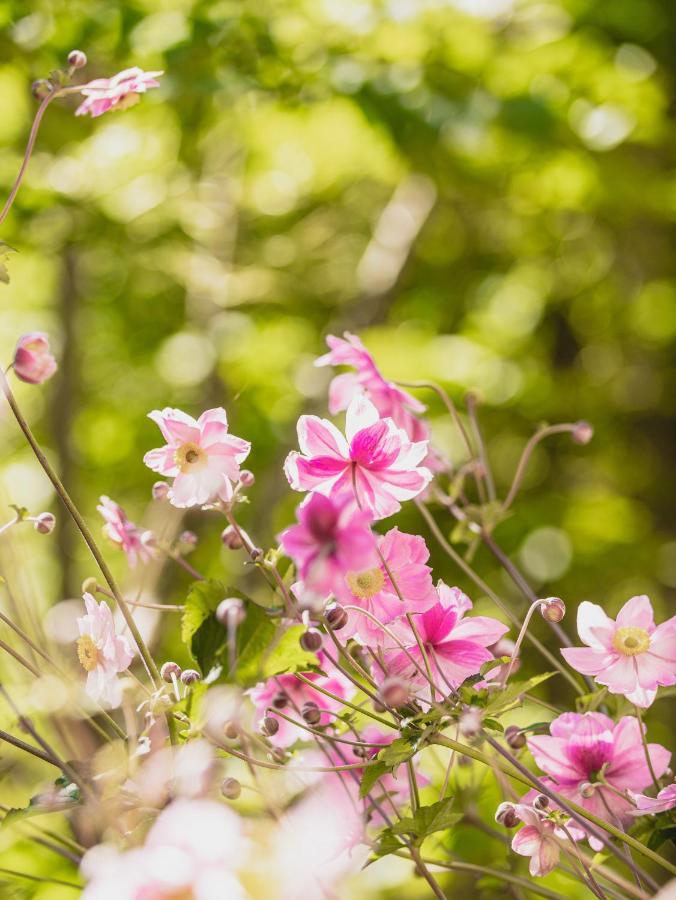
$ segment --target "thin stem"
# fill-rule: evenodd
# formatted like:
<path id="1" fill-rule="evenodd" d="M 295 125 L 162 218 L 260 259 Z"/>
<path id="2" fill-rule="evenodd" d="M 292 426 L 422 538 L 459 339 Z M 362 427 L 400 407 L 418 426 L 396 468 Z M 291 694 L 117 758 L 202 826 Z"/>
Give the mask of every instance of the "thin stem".
<path id="1" fill-rule="evenodd" d="M 43 751 L 0 729 L 0 740 L 4 741 L 19 749 L 32 755 L 41 760 L 59 768 L 58 763 L 48 754 Z"/>
<path id="2" fill-rule="evenodd" d="M 495 486 L 491 470 L 489 464 L 485 444 L 477 414 L 477 403 L 475 395 L 470 393 L 466 398 L 466 402 L 468 413 L 476 443 L 479 449 L 479 457 L 483 470 L 483 477 L 486 483 L 489 500 L 493 503 L 496 499 L 496 493 Z"/>
<path id="3" fill-rule="evenodd" d="M 53 884 L 69 887 L 82 891 L 82 885 L 76 883 L 54 878 L 45 877 L 41 877 L 11 869 L 0 867 L 0 874 L 2 874 L 35 882 Z"/>
<path id="4" fill-rule="evenodd" d="M 295 678 L 301 681 L 314 690 L 318 691 L 335 701 L 359 713 L 369 717 L 391 729 L 398 731 L 398 725 L 393 723 L 371 711 L 358 706 L 330 692 L 316 683 L 306 678 L 300 673 L 294 673 Z"/>
<path id="5" fill-rule="evenodd" d="M 660 791 L 660 785 L 655 772 L 651 758 L 647 741 L 646 733 L 640 708 L 636 705 L 634 705 L 639 723 L 639 727 L 642 743 L 647 764 L 652 780 L 658 792 Z"/>
<path id="6" fill-rule="evenodd" d="M 538 443 L 550 436 L 557 434 L 571 432 L 576 428 L 575 424 L 567 423 L 544 427 L 531 436 L 524 449 L 519 461 L 509 490 L 506 498 L 502 506 L 504 512 L 510 507 L 516 496 L 520 488 L 529 461 L 533 451 Z"/>
<path id="7" fill-rule="evenodd" d="M 519 651 L 533 614 L 539 607 L 543 601 L 535 600 L 531 605 L 528 610 L 519 633 L 507 667 L 504 675 L 501 680 L 501 686 L 505 685 L 511 673 L 515 663 L 518 657 Z"/>
<path id="8" fill-rule="evenodd" d="M 606 896 L 603 890 L 597 882 L 594 876 L 579 850 L 575 841 L 565 824 L 560 826 L 566 835 L 575 853 L 575 855 L 590 882 L 590 886 L 594 893 L 602 900 L 606 900 Z"/>

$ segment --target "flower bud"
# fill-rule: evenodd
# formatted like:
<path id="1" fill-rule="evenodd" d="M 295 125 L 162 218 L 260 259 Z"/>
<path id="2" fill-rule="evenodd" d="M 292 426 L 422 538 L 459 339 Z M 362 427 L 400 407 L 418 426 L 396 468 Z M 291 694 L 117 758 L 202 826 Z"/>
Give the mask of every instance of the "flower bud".
<path id="1" fill-rule="evenodd" d="M 526 744 L 526 737 L 516 725 L 510 725 L 505 729 L 504 736 L 507 743 L 512 749 L 522 749 Z"/>
<path id="2" fill-rule="evenodd" d="M 399 678 L 393 677 L 384 680 L 378 692 L 379 697 L 386 707 L 396 709 L 401 707 L 408 703 L 411 697 L 409 686 L 405 681 Z"/>
<path id="3" fill-rule="evenodd" d="M 565 603 L 559 598 L 551 597 L 541 601 L 540 607 L 540 613 L 545 620 L 554 623 L 558 623 L 564 618 L 566 610 Z"/>
<path id="4" fill-rule="evenodd" d="M 179 535 L 178 540 L 180 544 L 184 545 L 184 547 L 192 549 L 197 545 L 198 541 L 198 537 L 193 531 L 189 530 L 185 530 Z"/>
<path id="5" fill-rule="evenodd" d="M 276 734 L 279 730 L 279 723 L 277 719 L 271 716 L 265 716 L 262 720 L 260 726 L 260 730 L 263 735 L 267 737 L 270 737 Z"/>
<path id="6" fill-rule="evenodd" d="M 187 669 L 182 672 L 180 677 L 181 681 L 184 685 L 189 686 L 198 682 L 201 680 L 201 675 L 197 670 L 193 669 Z"/>
<path id="7" fill-rule="evenodd" d="M 321 633 L 316 629 L 310 628 L 300 636 L 299 642 L 301 647 L 308 652 L 316 652 L 321 648 L 323 641 Z"/>
<path id="8" fill-rule="evenodd" d="M 50 378 L 55 372 L 57 368 L 56 360 L 50 351 L 48 336 L 42 332 L 31 332 L 20 337 L 16 346 L 12 365 L 15 375 L 22 381 L 32 384 L 41 384 Z"/>
<path id="9" fill-rule="evenodd" d="M 221 533 L 221 541 L 226 548 L 233 550 L 240 550 L 243 546 L 243 542 L 237 530 L 232 525 L 228 525 Z"/>
<path id="10" fill-rule="evenodd" d="M 348 623 L 348 615 L 346 611 L 342 606 L 336 605 L 327 611 L 326 615 L 326 619 L 331 628 L 335 631 L 342 629 Z"/>
<path id="11" fill-rule="evenodd" d="M 459 728 L 460 734 L 467 738 L 474 738 L 482 731 L 482 718 L 481 711 L 475 707 L 470 707 L 462 714 L 459 720 Z"/>
<path id="12" fill-rule="evenodd" d="M 264 556 L 264 552 L 261 548 L 257 547 L 253 547 L 250 552 L 250 557 L 252 561 L 256 561 L 260 559 Z"/>
<path id="13" fill-rule="evenodd" d="M 93 577 L 89 577 L 83 581 L 81 590 L 83 594 L 95 594 L 98 589 L 98 583 L 97 579 Z"/>
<path id="14" fill-rule="evenodd" d="M 230 740 L 236 740 L 239 736 L 239 730 L 236 723 L 231 720 L 224 723 L 223 728 L 223 732 L 225 737 Z"/>
<path id="15" fill-rule="evenodd" d="M 273 697 L 271 704 L 275 709 L 281 709 L 285 708 L 288 704 L 288 697 L 286 693 L 281 691 Z"/>
<path id="16" fill-rule="evenodd" d="M 75 69 L 80 69 L 86 66 L 87 62 L 87 55 L 82 51 L 75 49 L 68 54 L 67 61 L 68 65 Z"/>
<path id="17" fill-rule="evenodd" d="M 287 755 L 284 749 L 280 747 L 275 747 L 268 756 L 274 762 L 282 766 L 287 760 Z"/>
<path id="18" fill-rule="evenodd" d="M 240 475 L 239 480 L 243 487 L 248 487 L 252 486 L 255 482 L 255 477 L 253 473 L 249 470 L 240 470 Z"/>
<path id="19" fill-rule="evenodd" d="M 162 481 L 158 481 L 153 484 L 152 489 L 152 495 L 153 499 L 158 500 L 165 500 L 170 490 L 170 486 L 166 482 Z"/>
<path id="20" fill-rule="evenodd" d="M 585 799 L 589 799 L 594 796 L 595 790 L 595 785 L 589 782 L 584 782 L 580 787 L 580 792 L 581 796 Z"/>
<path id="21" fill-rule="evenodd" d="M 497 808 L 495 814 L 495 821 L 507 828 L 513 828 L 520 822 L 513 804 L 508 802 L 502 802 Z"/>
<path id="22" fill-rule="evenodd" d="M 241 785 L 239 781 L 232 777 L 227 777 L 223 779 L 221 786 L 221 793 L 226 799 L 235 800 L 241 795 Z"/>
<path id="23" fill-rule="evenodd" d="M 160 667 L 160 676 L 164 682 L 171 683 L 174 677 L 179 678 L 182 673 L 181 667 L 175 662 L 171 661 L 167 661 Z"/>
<path id="24" fill-rule="evenodd" d="M 575 425 L 571 433 L 571 437 L 574 442 L 580 445 L 585 445 L 589 443 L 593 437 L 593 428 L 587 421 L 581 420 L 574 424 Z"/>
<path id="25" fill-rule="evenodd" d="M 42 101 L 47 97 L 51 91 L 51 86 L 50 82 L 44 79 L 40 79 L 33 82 L 31 86 L 31 92 L 35 100 Z"/>
<path id="26" fill-rule="evenodd" d="M 549 799 L 546 795 L 542 794 L 538 794 L 533 801 L 533 806 L 536 810 L 541 811 L 546 810 L 549 805 Z"/>
<path id="27" fill-rule="evenodd" d="M 54 515 L 49 512 L 42 512 L 34 519 L 34 526 L 35 530 L 42 534 L 48 534 L 52 532 L 55 526 L 56 520 Z"/>
<path id="28" fill-rule="evenodd" d="M 301 711 L 302 719 L 309 725 L 314 726 L 319 724 L 321 720 L 321 712 L 317 704 L 311 701 L 308 701 L 303 704 Z"/>
<path id="29" fill-rule="evenodd" d="M 215 614 L 217 621 L 224 627 L 236 627 L 244 621 L 246 614 L 243 601 L 239 598 L 234 597 L 222 600 L 217 607 Z"/>

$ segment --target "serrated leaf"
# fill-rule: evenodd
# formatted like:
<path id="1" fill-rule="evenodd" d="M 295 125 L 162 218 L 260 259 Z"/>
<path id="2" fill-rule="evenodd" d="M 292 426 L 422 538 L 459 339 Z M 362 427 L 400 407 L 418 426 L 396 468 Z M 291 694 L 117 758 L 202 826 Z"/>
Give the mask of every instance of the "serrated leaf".
<path id="1" fill-rule="evenodd" d="M 417 842 L 422 842 L 427 836 L 436 832 L 443 831 L 455 824 L 462 818 L 462 813 L 454 812 L 452 808 L 454 798 L 449 798 L 437 802 L 429 806 L 423 806 L 418 808 L 412 817 L 403 818 L 392 826 L 391 831 L 393 835 L 407 834 L 413 836 Z"/>
<path id="2" fill-rule="evenodd" d="M 381 750 L 378 757 L 379 761 L 384 763 L 390 769 L 395 768 L 413 757 L 417 748 L 413 746 L 410 740 L 406 738 L 398 738 L 385 747 Z"/>
<path id="3" fill-rule="evenodd" d="M 306 629 L 302 625 L 283 629 L 280 637 L 275 641 L 274 639 L 262 656 L 260 676 L 266 678 L 289 672 L 305 672 L 317 667 L 319 663 L 316 654 L 305 650 L 300 646 L 300 638 Z"/>
<path id="4" fill-rule="evenodd" d="M 250 687 L 262 678 L 265 653 L 271 645 L 276 633 L 276 627 L 273 621 L 261 607 L 249 602 L 246 607 L 246 617 L 237 630 L 237 660 L 233 675 L 235 681 L 243 687 Z"/>
<path id="5" fill-rule="evenodd" d="M 501 656 L 488 661 L 482 664 L 480 668 L 480 675 L 484 676 L 493 669 L 499 666 L 509 664 L 511 657 L 509 656 Z"/>
<path id="6" fill-rule="evenodd" d="M 370 792 L 379 779 L 390 771 L 391 767 L 379 760 L 364 768 L 365 769 L 360 783 L 359 794 L 360 799 L 364 799 Z"/>
<path id="7" fill-rule="evenodd" d="M 491 695 L 492 698 L 485 708 L 485 712 L 490 716 L 500 714 L 518 703 L 521 695 L 531 690 L 535 687 L 552 677 L 557 672 L 550 672 L 537 675 L 529 679 L 521 681 L 510 682 L 506 688 L 502 691 Z"/>
<path id="8" fill-rule="evenodd" d="M 388 827 L 381 832 L 378 837 L 377 842 L 374 848 L 374 853 L 378 858 L 400 850 L 405 849 L 405 845 L 392 833 L 392 829 Z"/>
<path id="9" fill-rule="evenodd" d="M 226 587 L 219 581 L 211 579 L 192 583 L 188 592 L 181 620 L 181 638 L 186 645 L 193 659 L 199 666 L 203 674 L 207 673 L 214 666 L 218 664 L 220 653 L 227 639 L 227 632 L 216 620 L 214 613 L 220 602 L 228 595 Z"/>

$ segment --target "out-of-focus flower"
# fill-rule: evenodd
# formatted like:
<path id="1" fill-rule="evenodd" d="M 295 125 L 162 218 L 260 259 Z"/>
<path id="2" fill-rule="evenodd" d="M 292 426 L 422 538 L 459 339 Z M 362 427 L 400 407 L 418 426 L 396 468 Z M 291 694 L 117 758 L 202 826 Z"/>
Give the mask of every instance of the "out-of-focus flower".
<path id="1" fill-rule="evenodd" d="M 177 747 L 162 747 L 150 753 L 125 785 L 125 790 L 133 793 L 138 797 L 141 806 L 146 807 L 162 808 L 169 800 L 181 797 L 194 799 L 205 796 L 215 783 L 217 771 L 216 761 L 213 749 L 209 743 L 203 740 L 191 740 Z"/>
<path id="2" fill-rule="evenodd" d="M 415 627 L 425 651 L 435 685 L 445 694 L 457 688 L 466 678 L 479 672 L 482 664 L 494 657 L 487 648 L 502 637 L 509 628 L 494 618 L 479 616 L 464 618 L 466 612 L 472 608 L 472 601 L 456 587 L 451 588 L 440 581 L 437 587 L 437 601 L 434 606 L 414 618 Z M 391 629 L 405 646 L 407 653 L 391 642 L 385 651 L 384 657 L 388 674 L 406 679 L 425 688 L 425 695 L 429 694 L 429 684 L 422 673 L 426 671 L 426 664 L 417 639 L 408 622 L 394 622 Z M 418 670 L 411 660 L 411 656 L 418 662 Z"/>
<path id="3" fill-rule="evenodd" d="M 672 783 L 663 789 L 658 793 L 656 798 L 652 798 L 643 794 L 630 794 L 636 805 L 636 809 L 631 811 L 631 814 L 635 816 L 664 812 L 676 807 L 676 784 Z"/>
<path id="4" fill-rule="evenodd" d="M 40 384 L 49 379 L 57 371 L 57 363 L 50 351 L 48 335 L 42 332 L 31 332 L 20 337 L 16 345 L 12 367 L 16 376 L 22 381 L 32 384 Z"/>
<path id="5" fill-rule="evenodd" d="M 632 597 L 622 608 L 615 621 L 609 618 L 600 606 L 584 601 L 579 606 L 577 620 L 578 635 L 588 647 L 578 648 L 562 648 L 561 652 L 568 663 L 582 674 L 592 676 L 612 693 L 624 695 L 639 707 L 649 707 L 655 698 L 658 686 L 676 685 L 676 616 L 655 627 L 652 606 L 647 595 Z"/>
<path id="6" fill-rule="evenodd" d="M 123 550 L 131 567 L 135 567 L 140 560 L 143 564 L 154 557 L 155 551 L 148 539 L 152 536 L 150 532 L 145 531 L 128 519 L 123 509 L 115 502 L 106 496 L 101 496 L 97 510 L 103 517 L 105 521 L 103 528 L 104 533 L 109 539 Z"/>
<path id="7" fill-rule="evenodd" d="M 554 822 L 542 817 L 535 809 L 523 804 L 514 804 L 515 813 L 524 823 L 524 827 L 517 832 L 512 841 L 511 847 L 517 854 L 530 857 L 529 869 L 531 876 L 545 876 L 558 865 L 560 854 L 560 847 L 555 835 L 556 828 Z"/>
<path id="8" fill-rule="evenodd" d="M 375 406 L 363 396 L 357 396 L 350 402 L 346 416 L 346 438 L 330 421 L 314 416 L 300 416 L 297 428 L 301 453 L 293 452 L 286 458 L 285 471 L 292 489 L 303 491 L 315 491 L 331 497 L 347 494 L 356 498 L 359 505 L 378 519 L 390 516 L 399 510 L 401 502 L 413 498 L 422 492 L 432 478 L 432 472 L 420 465 L 427 452 L 427 441 L 412 442 L 405 431 L 397 427 L 391 418 L 381 418 Z"/>
<path id="9" fill-rule="evenodd" d="M 282 548 L 295 562 L 301 579 L 309 590 L 325 594 L 334 591 L 348 571 L 362 571 L 376 564 L 377 559 L 375 539 L 370 529 L 370 515 L 358 509 L 353 500 L 347 496 L 331 499 L 313 492 L 297 509 L 298 523 L 286 529 L 279 537 Z"/>
<path id="10" fill-rule="evenodd" d="M 646 760 L 639 721 L 633 717 L 624 717 L 616 724 L 608 717 L 598 712 L 587 712 L 583 714 L 565 713 L 550 724 L 550 734 L 527 737 L 527 745 L 537 764 L 550 777 L 541 779 L 544 784 L 601 818 L 610 821 L 620 820 L 625 825 L 629 822 L 633 804 L 621 794 L 626 790 L 640 791 L 652 783 L 652 776 Z M 650 743 L 648 749 L 655 776 L 660 777 L 668 766 L 670 752 L 660 744 Z M 591 836 L 588 841 L 595 850 L 601 849 L 601 842 Z M 601 771 L 609 787 L 605 787 L 596 777 Z M 583 832 L 576 826 L 570 825 L 571 834 Z"/>
<path id="11" fill-rule="evenodd" d="M 219 499 L 227 503 L 233 496 L 233 484 L 239 480 L 240 465 L 249 454 L 251 443 L 228 433 L 227 415 L 223 408 L 210 409 L 202 414 L 197 420 L 177 409 L 166 408 L 161 411 L 154 410 L 148 415 L 159 427 L 167 443 L 164 447 L 146 452 L 143 462 L 152 470 L 162 475 L 175 478 L 167 497 L 173 505 L 180 508 L 204 505 Z"/>
<path id="12" fill-rule="evenodd" d="M 431 568 L 425 564 L 430 555 L 423 537 L 400 532 L 396 527 L 376 539 L 380 555 L 377 565 L 364 570 L 350 570 L 336 588 L 337 595 L 343 603 L 363 608 L 385 625 L 408 612 L 419 613 L 438 602 L 432 581 Z M 356 636 L 364 645 L 382 644 L 386 639 L 385 632 L 369 618 L 349 609 L 347 625 L 342 633 L 344 638 Z M 402 595 L 404 602 L 399 598 L 392 579 Z"/>
<path id="13" fill-rule="evenodd" d="M 162 75 L 162 71 L 145 72 L 136 66 L 117 73 L 114 77 L 96 79 L 81 86 L 80 91 L 85 99 L 78 107 L 75 114 L 79 116 L 88 114 L 93 117 L 97 117 L 110 110 L 122 110 L 136 104 L 140 99 L 140 95 L 150 89 L 159 87 L 158 77 Z"/>
<path id="14" fill-rule="evenodd" d="M 77 641 L 77 652 L 79 661 L 87 673 L 86 691 L 93 700 L 106 702 L 112 707 L 118 706 L 121 700 L 121 687 L 117 675 L 128 668 L 133 658 L 133 650 L 126 636 L 116 634 L 111 610 L 105 602 L 98 603 L 92 595 L 85 593 L 84 598 L 87 614 L 78 618 L 77 623 L 80 635 Z"/>

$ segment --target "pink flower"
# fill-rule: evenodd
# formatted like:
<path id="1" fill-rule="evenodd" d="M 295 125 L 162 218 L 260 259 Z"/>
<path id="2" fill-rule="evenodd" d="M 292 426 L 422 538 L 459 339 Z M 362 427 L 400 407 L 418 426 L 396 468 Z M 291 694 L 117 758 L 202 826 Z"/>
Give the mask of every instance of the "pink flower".
<path id="1" fill-rule="evenodd" d="M 112 109 L 120 110 L 128 108 L 138 102 L 141 94 L 152 88 L 156 88 L 160 86 L 157 78 L 162 75 L 163 71 L 145 72 L 136 66 L 122 71 L 110 78 L 104 78 L 96 79 L 82 86 L 80 91 L 86 99 L 79 105 L 76 111 L 76 116 L 87 115 L 97 117 Z"/>
<path id="2" fill-rule="evenodd" d="M 430 556 L 423 537 L 401 533 L 398 528 L 393 528 L 384 535 L 377 538 L 377 545 L 382 557 L 373 567 L 363 570 L 349 570 L 335 591 L 343 604 L 360 606 L 386 625 L 407 612 L 421 612 L 438 602 L 432 581 L 430 567 L 425 564 Z M 350 609 L 348 613 L 348 624 L 340 631 L 343 638 L 356 637 L 366 645 L 382 644 L 386 639 L 384 631 L 369 618 Z M 391 573 L 405 603 L 400 600 L 390 578 Z"/>
<path id="3" fill-rule="evenodd" d="M 301 453 L 293 452 L 286 458 L 285 471 L 291 487 L 300 491 L 309 490 L 333 497 L 343 494 L 355 496 L 360 506 L 372 513 L 375 518 L 384 518 L 400 510 L 400 501 L 411 499 L 421 493 L 432 478 L 431 472 L 420 464 L 427 452 L 427 441 L 414 442 L 389 418 L 380 418 L 376 407 L 363 396 L 357 396 L 350 402 L 346 417 L 346 438 L 329 421 L 313 416 L 301 416 L 298 422 L 298 436 Z"/>
<path id="4" fill-rule="evenodd" d="M 103 527 L 104 534 L 113 542 L 119 545 L 126 555 L 130 566 L 135 567 L 138 561 L 147 562 L 154 557 L 154 550 L 148 542 L 148 536 L 153 537 L 150 533 L 144 531 L 128 519 L 123 509 L 116 503 L 106 496 L 100 496 L 100 504 L 96 507 L 106 521 Z"/>
<path id="5" fill-rule="evenodd" d="M 652 607 L 648 596 L 641 595 L 632 598 L 622 607 L 615 621 L 609 618 L 600 606 L 585 601 L 579 605 L 577 621 L 578 633 L 586 648 L 563 648 L 561 652 L 568 663 L 583 674 L 593 676 L 598 683 L 607 686 L 611 693 L 622 694 L 639 707 L 649 707 L 655 698 L 658 686 L 676 685 L 676 615 L 656 628 L 654 621 Z"/>
<path id="6" fill-rule="evenodd" d="M 526 825 L 514 836 L 511 847 L 517 854 L 530 857 L 529 869 L 531 876 L 544 876 L 553 870 L 559 862 L 560 850 L 555 834 L 556 828 L 553 822 L 540 816 L 536 810 L 526 805 L 520 804 L 515 804 L 514 809 L 517 815 Z"/>
<path id="7" fill-rule="evenodd" d="M 77 652 L 79 661 L 87 673 L 86 691 L 94 701 L 104 701 L 112 707 L 118 706 L 121 701 L 121 688 L 117 675 L 128 668 L 133 658 L 133 650 L 129 641 L 125 636 L 116 634 L 111 610 L 105 602 L 98 603 L 91 594 L 85 593 L 84 598 L 87 614 L 77 619 L 80 636 L 77 641 Z"/>
<path id="8" fill-rule="evenodd" d="M 643 794 L 630 794 L 636 805 L 636 809 L 631 811 L 631 814 L 635 816 L 664 812 L 676 807 L 676 784 L 672 783 L 663 789 L 658 793 L 656 798 L 652 798 Z"/>
<path id="9" fill-rule="evenodd" d="M 251 443 L 228 433 L 227 413 L 221 408 L 207 410 L 197 420 L 177 409 L 166 408 L 161 411 L 154 410 L 148 415 L 159 427 L 167 443 L 164 447 L 150 451 L 144 455 L 144 462 L 150 469 L 165 476 L 174 477 L 174 482 L 167 496 L 173 505 L 180 508 L 205 505 L 219 499 L 227 503 L 233 496 L 232 483 L 238 482 L 240 471 L 239 466 L 249 454 Z"/>
<path id="10" fill-rule="evenodd" d="M 57 371 L 57 363 L 50 351 L 48 335 L 42 332 L 31 332 L 20 337 L 16 346 L 12 367 L 17 377 L 22 381 L 32 384 L 40 384 L 49 379 Z"/>
<path id="11" fill-rule="evenodd" d="M 435 686 L 445 694 L 450 690 L 454 690 L 468 677 L 478 673 L 483 663 L 493 658 L 492 654 L 487 648 L 501 638 L 509 628 L 494 618 L 479 616 L 464 618 L 465 613 L 472 608 L 472 601 L 456 587 L 450 588 L 440 581 L 437 587 L 438 596 L 435 605 L 414 618 L 416 630 L 424 647 Z M 384 654 L 388 676 L 400 677 L 422 686 L 429 685 L 424 676 L 425 662 L 414 633 L 408 623 L 400 622 L 392 625 L 392 630 L 406 647 L 408 654 L 392 643 Z M 415 659 L 422 672 L 417 669 L 411 660 L 411 656 Z"/>
<path id="12" fill-rule="evenodd" d="M 311 494 L 297 509 L 298 523 L 286 529 L 279 537 L 282 548 L 295 562 L 306 589 L 326 594 L 334 591 L 336 585 L 340 584 L 347 571 L 360 571 L 377 564 L 375 539 L 370 529 L 370 515 L 358 509 L 351 498 L 342 496 L 333 501 L 319 494 Z"/>
<path id="13" fill-rule="evenodd" d="M 288 747 L 298 740 L 311 740 L 311 733 L 301 725 L 295 725 L 274 713 L 275 709 L 281 710 L 286 716 L 303 723 L 301 712 L 305 703 L 314 703 L 322 710 L 331 711 L 322 713 L 317 727 L 325 726 L 333 723 L 336 718 L 329 712 L 338 712 L 342 707 L 340 700 L 335 700 L 309 686 L 292 674 L 282 674 L 271 678 L 249 690 L 248 694 L 256 708 L 255 721 L 258 725 L 265 716 L 270 716 L 276 719 L 279 725 L 278 731 L 268 739 L 276 747 Z M 322 669 L 327 673 L 327 677 L 312 672 L 304 673 L 304 677 L 333 694 L 342 699 L 347 699 L 355 691 L 352 685 L 338 670 L 333 670 L 328 660 L 319 651 L 318 656 Z"/>
<path id="14" fill-rule="evenodd" d="M 631 802 L 598 782 L 597 775 L 603 770 L 604 780 L 616 791 L 640 791 L 653 781 L 642 743 L 640 725 L 637 719 L 629 716 L 621 718 L 616 726 L 608 716 L 595 712 L 588 712 L 583 714 L 565 713 L 550 723 L 550 734 L 527 737 L 527 745 L 538 766 L 550 777 L 541 779 L 546 785 L 598 816 L 614 823 L 616 819 L 626 824 L 633 808 Z M 648 747 L 651 761 L 656 777 L 661 776 L 669 764 L 670 752 L 661 745 L 652 743 Z M 589 838 L 593 849 L 600 849 L 601 844 L 596 838 Z"/>

